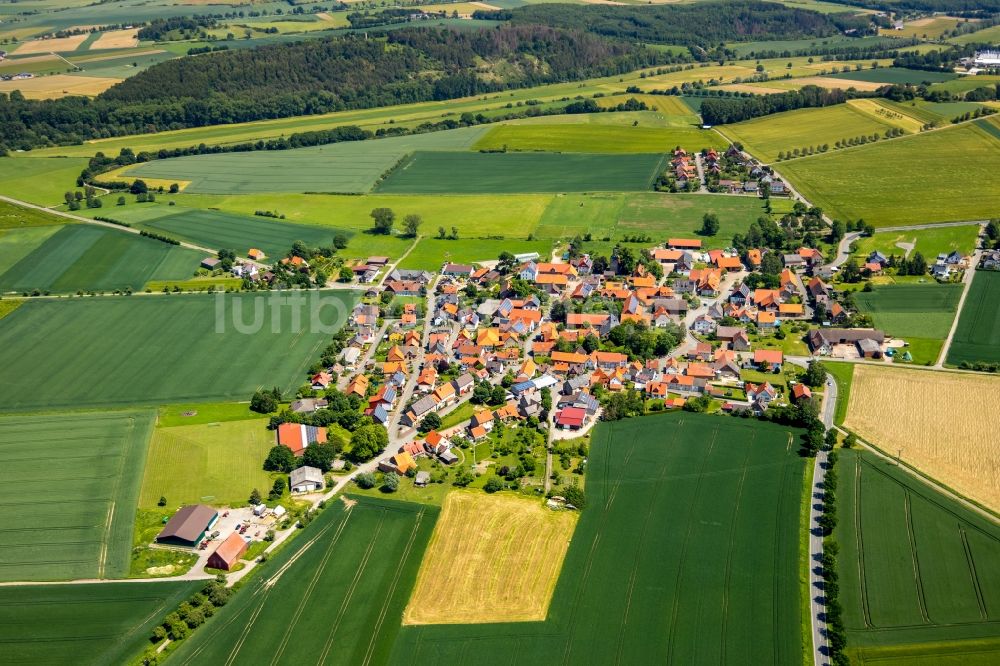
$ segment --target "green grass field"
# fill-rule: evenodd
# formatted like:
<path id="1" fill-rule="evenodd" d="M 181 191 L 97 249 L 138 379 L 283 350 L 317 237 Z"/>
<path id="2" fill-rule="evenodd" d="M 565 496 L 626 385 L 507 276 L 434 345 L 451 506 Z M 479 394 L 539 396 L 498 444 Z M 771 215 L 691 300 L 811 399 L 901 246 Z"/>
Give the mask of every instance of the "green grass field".
<path id="1" fill-rule="evenodd" d="M 217 211 L 161 207 L 162 217 L 149 218 L 140 222 L 136 226 L 206 247 L 235 249 L 238 256 L 244 256 L 250 248 L 262 249 L 269 258 L 277 258 L 285 255 L 295 241 L 304 241 L 309 247 L 331 246 L 333 235 L 340 232 L 349 237 L 353 232 L 292 223 L 267 217 L 234 215 Z"/>
<path id="2" fill-rule="evenodd" d="M 156 428 L 151 442 L 139 500 L 139 508 L 155 509 L 160 496 L 166 497 L 170 506 L 204 502 L 222 506 L 245 505 L 251 492 L 255 487 L 263 494 L 270 489 L 276 476 L 263 470 L 262 464 L 275 441 L 274 432 L 266 429 L 267 419 L 254 419 Z"/>
<path id="3" fill-rule="evenodd" d="M 894 67 L 880 67 L 880 68 L 838 73 L 829 75 L 830 77 L 851 80 L 890 84 L 910 84 L 914 85 L 926 82 L 936 83 L 958 78 L 958 75 L 952 72 L 935 72 Z"/>
<path id="4" fill-rule="evenodd" d="M 201 629 L 179 647 L 171 659 L 179 664 L 228 663 L 255 662 L 264 654 L 277 663 L 317 662 L 327 664 L 384 663 L 400 628 L 400 617 L 410 594 L 422 556 L 439 511 L 437 507 L 359 497 L 356 505 L 347 510 L 342 502 L 332 502 L 302 536 L 267 563 L 266 568 L 245 587 Z"/>
<path id="5" fill-rule="evenodd" d="M 965 255 L 971 255 L 976 246 L 978 236 L 980 229 L 978 225 L 972 224 L 967 226 L 952 226 L 904 231 L 895 231 L 879 232 L 870 237 L 863 237 L 856 242 L 855 256 L 860 260 L 867 258 L 871 252 L 878 250 L 888 257 L 893 254 L 901 258 L 904 254 L 906 249 L 898 247 L 897 243 L 914 243 L 913 252 L 919 252 L 931 262 L 941 253 L 949 253 L 956 250 Z"/>
<path id="6" fill-rule="evenodd" d="M 822 108 L 796 110 L 749 120 L 723 127 L 720 131 L 735 141 L 742 143 L 747 151 L 767 162 L 776 160 L 779 152 L 785 152 L 828 144 L 832 148 L 837 141 L 875 133 L 881 135 L 894 126 L 861 112 L 846 103 Z"/>
<path id="7" fill-rule="evenodd" d="M 977 271 L 959 316 L 958 325 L 948 353 L 947 364 L 958 365 L 964 361 L 971 362 L 1000 362 L 1000 302 L 997 298 L 997 294 L 1000 289 L 1000 273 L 985 271 Z"/>
<path id="8" fill-rule="evenodd" d="M 381 175 L 392 167 L 405 155 L 414 151 L 450 151 L 468 149 L 486 132 L 486 127 L 473 127 L 432 133 L 365 141 L 349 142 L 283 151 L 263 151 L 192 156 L 143 163 L 127 170 L 128 177 L 141 177 L 191 182 L 184 190 L 190 193 L 227 194 L 269 192 L 301 192 L 360 193 L 370 191 Z"/>
<path id="9" fill-rule="evenodd" d="M 152 411 L 67 415 L 0 417 L 0 453 L 5 461 L 0 468 L 0 507 L 8 518 L 0 522 L 0 581 L 36 581 L 123 577 L 128 574 L 134 513 L 140 478 L 153 425 Z M 44 479 L 34 476 L 38 471 Z"/>
<path id="10" fill-rule="evenodd" d="M 87 158 L 44 158 L 22 157 L 14 158 L 0 157 L 0 194 L 35 204 L 49 206 L 58 204 L 64 201 L 63 196 L 66 191 L 76 190 L 76 179 L 87 165 Z"/>
<path id="11" fill-rule="evenodd" d="M 0 641 L 6 663 L 111 665 L 131 663 L 149 644 L 148 639 L 153 627 L 167 614 L 196 592 L 204 582 L 182 582 L 59 585 L 0 587 Z"/>
<path id="12" fill-rule="evenodd" d="M 60 293 L 87 291 L 139 290 L 148 280 L 184 279 L 193 275 L 203 257 L 202 253 L 111 228 L 87 224 L 73 224 L 60 227 L 35 227 L 19 230 L 6 230 L 0 240 L 0 291 L 20 293 L 36 290 Z M 4 249 L 12 250 L 6 258 Z"/>
<path id="13" fill-rule="evenodd" d="M 962 284 L 939 284 L 933 282 L 925 284 L 912 284 L 877 286 L 872 292 L 855 292 L 855 300 L 861 310 L 872 315 L 876 327 L 881 328 L 891 335 L 905 337 L 909 336 L 944 339 L 949 333 L 963 289 Z"/>
<path id="14" fill-rule="evenodd" d="M 1000 141 L 973 123 L 927 133 L 783 163 L 780 170 L 804 196 L 832 217 L 844 220 L 861 218 L 877 227 L 943 221 L 974 220 L 988 218 L 1000 209 L 1000 188 L 987 186 L 977 188 L 974 196 L 970 196 L 961 183 L 995 183 L 995 173 L 1000 172 Z M 924 170 L 912 168 L 914 164 L 934 164 L 939 173 L 956 174 L 956 178 L 933 178 Z"/>
<path id="15" fill-rule="evenodd" d="M 1000 25 L 996 25 L 985 29 L 951 38 L 946 41 L 957 44 L 984 43 L 997 43 L 1000 39 Z"/>
<path id="16" fill-rule="evenodd" d="M 858 663 L 965 664 L 972 666 L 995 664 L 1000 657 L 1000 640 L 996 628 L 1000 615 L 1000 579 L 994 574 L 1000 566 L 1000 527 L 945 496 L 894 465 L 867 451 L 842 451 L 839 470 L 837 539 L 841 548 L 838 563 L 841 598 L 850 651 Z"/>
<path id="17" fill-rule="evenodd" d="M 655 154 L 602 154 L 502 153 L 416 152 L 406 158 L 375 190 L 382 193 L 492 193 L 614 191 L 642 191 L 650 188 L 654 179 L 665 165 L 666 157 Z"/>
<path id="18" fill-rule="evenodd" d="M 0 201 L 0 238 L 4 230 L 23 230 L 30 227 L 49 227 L 67 224 L 71 224 L 73 220 L 54 216 L 36 209 L 28 208 L 12 204 L 5 201 Z"/>
<path id="19" fill-rule="evenodd" d="M 435 237 L 424 237 L 400 264 L 399 268 L 439 271 L 444 262 L 469 263 L 490 260 L 496 260 L 500 253 L 506 251 L 513 253 L 537 252 L 543 257 L 548 256 L 552 248 L 552 240 L 537 240 L 485 238 L 461 238 L 455 241 L 439 239 Z"/>
<path id="20" fill-rule="evenodd" d="M 834 422 L 837 425 L 842 424 L 846 416 L 849 403 L 851 387 L 853 378 L 854 364 L 843 362 L 833 362 L 825 361 L 824 365 L 828 373 L 833 376 L 837 386 L 838 392 L 838 397 L 835 409 Z"/>
<path id="21" fill-rule="evenodd" d="M 717 133 L 701 130 L 696 127 L 675 127 L 667 128 L 618 125 L 576 124 L 508 124 L 493 128 L 472 147 L 478 150 L 496 150 L 504 148 L 511 151 L 543 151 L 581 153 L 666 153 L 679 145 L 689 151 L 699 151 L 705 147 L 725 148 L 726 144 Z"/>
<path id="22" fill-rule="evenodd" d="M 422 663 L 431 658 L 447 664 L 666 663 L 801 664 L 798 531 L 804 459 L 798 456 L 798 436 L 778 426 L 718 417 L 678 413 L 599 424 L 593 434 L 586 483 L 588 505 L 577 525 L 545 623 L 403 627 L 392 655 L 392 663 Z"/>
<path id="23" fill-rule="evenodd" d="M 258 387 L 277 385 L 286 391 L 299 386 L 309 365 L 328 342 L 330 333 L 312 325 L 310 306 L 324 303 L 319 322 L 334 327 L 336 311 L 324 301 L 309 300 L 321 293 L 324 299 L 342 303 L 350 296 L 339 292 L 311 292 L 302 308 L 293 310 L 301 316 L 299 330 L 295 330 L 291 301 L 284 305 L 263 295 L 193 295 L 116 297 L 28 302 L 0 321 L 0 363 L 6 379 L 0 387 L 0 411 L 229 400 L 246 400 Z M 242 322 L 240 329 L 232 322 L 239 316 Z M 345 316 L 350 307 L 339 305 Z"/>

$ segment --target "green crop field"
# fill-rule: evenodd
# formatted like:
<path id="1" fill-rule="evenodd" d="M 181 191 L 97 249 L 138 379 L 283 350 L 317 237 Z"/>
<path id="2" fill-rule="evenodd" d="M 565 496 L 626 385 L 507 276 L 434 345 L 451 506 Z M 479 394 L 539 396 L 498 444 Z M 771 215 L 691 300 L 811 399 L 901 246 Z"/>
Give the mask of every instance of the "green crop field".
<path id="1" fill-rule="evenodd" d="M 1000 25 L 996 25 L 985 29 L 951 38 L 946 41 L 957 44 L 984 43 L 991 43 L 995 44 L 1000 42 Z"/>
<path id="2" fill-rule="evenodd" d="M 351 509 L 340 502 L 332 502 L 309 527 L 309 531 L 269 561 L 265 570 L 251 581 L 199 631 L 181 645 L 171 659 L 181 664 L 257 662 L 263 654 L 276 663 L 317 662 L 327 664 L 353 664 L 384 663 L 399 630 L 402 612 L 410 594 L 422 556 L 439 511 L 437 507 L 360 497 Z"/>
<path id="3" fill-rule="evenodd" d="M 3 250 L 0 251 L 0 292 L 28 292 L 35 290 L 56 292 L 137 290 L 151 279 L 167 280 L 191 277 L 204 254 L 112 228 L 86 224 L 72 224 L 60 227 L 52 234 L 42 232 L 54 227 L 37 227 L 21 230 L 7 230 L 0 239 L 0 247 L 12 243 L 17 261 L 9 264 L 4 261 Z"/>
<path id="4" fill-rule="evenodd" d="M 978 88 L 995 86 L 1000 80 L 1000 76 L 994 75 L 979 75 L 975 76 L 966 76 L 943 82 L 933 84 L 930 89 L 934 91 L 946 91 L 958 94 L 967 92 Z"/>
<path id="5" fill-rule="evenodd" d="M 855 299 L 860 309 L 872 315 L 876 327 L 884 329 L 889 334 L 903 337 L 910 336 L 944 339 L 950 330 L 963 289 L 962 284 L 938 284 L 933 282 L 925 284 L 909 284 L 878 286 L 871 292 L 855 291 Z"/>
<path id="6" fill-rule="evenodd" d="M 621 125 L 575 124 L 509 124 L 496 127 L 479 140 L 473 147 L 479 150 L 544 151 L 580 153 L 664 153 L 672 150 L 679 145 L 692 152 L 708 147 L 725 148 L 728 144 L 716 133 L 702 130 L 696 127 L 674 127 L 668 128 Z"/>
<path id="7" fill-rule="evenodd" d="M 328 342 L 331 329 L 346 320 L 348 293 L 326 291 L 304 294 L 302 307 L 295 305 L 299 296 L 243 294 L 237 295 L 128 296 L 28 302 L 0 321 L 0 367 L 4 367 L 4 381 L 0 389 L 0 411 L 119 405 L 160 404 L 188 401 L 246 400 L 259 387 L 276 385 L 287 391 L 302 384 L 306 369 Z M 312 308 L 321 305 L 318 326 L 313 324 Z"/>
<path id="8" fill-rule="evenodd" d="M 934 228 L 912 230 L 879 232 L 869 237 L 864 237 L 858 240 L 853 254 L 861 261 L 868 257 L 872 251 L 880 251 L 887 257 L 894 254 L 898 257 L 902 257 L 906 249 L 899 247 L 896 243 L 913 244 L 913 252 L 920 252 L 927 260 L 932 261 L 941 253 L 950 253 L 957 250 L 964 255 L 971 255 L 976 246 L 980 228 L 976 223 L 965 226 L 945 226 Z"/>
<path id="9" fill-rule="evenodd" d="M 1000 187 L 978 187 L 971 197 L 961 183 L 993 183 L 1000 168 L 1000 141 L 975 123 L 955 127 L 783 163 L 780 170 L 805 197 L 832 217 L 845 220 L 862 218 L 878 227 L 919 223 L 985 219 L 1000 210 Z M 913 164 L 933 164 L 940 172 L 960 175 L 959 179 L 929 177 L 923 170 L 913 168 Z"/>
<path id="10" fill-rule="evenodd" d="M 430 659 L 449 664 L 658 663 L 802 664 L 798 549 L 799 510 L 805 461 L 798 454 L 799 441 L 794 432 L 774 425 L 708 416 L 677 413 L 599 424 L 593 434 L 586 483 L 588 505 L 576 527 L 545 623 L 404 626 L 392 655 L 393 663 L 423 663 Z"/>
<path id="11" fill-rule="evenodd" d="M 5 664 L 66 664 L 107 665 L 131 663 L 149 644 L 148 638 L 152 629 L 163 617 L 196 592 L 205 583 L 196 581 L 180 582 L 57 585 L 0 587 L 0 640 Z"/>
<path id="12" fill-rule="evenodd" d="M 918 84 L 926 82 L 937 83 L 957 78 L 959 76 L 952 72 L 935 72 L 894 67 L 880 67 L 880 68 L 838 73 L 827 75 L 834 78 L 889 84 Z"/>
<path id="13" fill-rule="evenodd" d="M 1000 616 L 1000 579 L 994 574 L 1000 567 L 1000 530 L 996 523 L 973 512 L 871 452 L 843 451 L 839 462 L 838 523 L 835 533 L 840 546 L 838 563 L 841 598 L 849 648 L 858 663 L 902 663 L 923 665 L 957 663 L 975 666 L 995 664 L 1000 657 L 1000 638 L 996 629 Z"/>
<path id="14" fill-rule="evenodd" d="M 210 248 L 234 248 L 239 256 L 245 256 L 250 247 L 263 250 L 268 257 L 275 259 L 285 255 L 295 241 L 303 241 L 309 247 L 331 246 L 334 234 L 339 232 L 349 237 L 353 232 L 308 225 L 288 223 L 282 220 L 259 216 L 243 216 L 215 211 L 161 207 L 162 217 L 148 218 L 135 226 Z"/>
<path id="15" fill-rule="evenodd" d="M 642 191 L 650 188 L 654 179 L 665 166 L 666 157 L 655 154 L 590 154 L 417 152 L 405 159 L 376 189 L 383 193 L 496 193 L 607 191 Z"/>
<path id="16" fill-rule="evenodd" d="M 170 506 L 205 502 L 223 506 L 246 505 L 251 491 L 256 488 L 263 493 L 270 489 L 276 476 L 263 470 L 262 464 L 275 441 L 274 431 L 267 430 L 267 418 L 156 428 L 150 446 L 139 501 L 139 508 L 155 509 L 160 496 L 166 497 Z"/>
<path id="17" fill-rule="evenodd" d="M 472 127 L 453 130 L 367 141 L 346 142 L 322 146 L 280 151 L 263 151 L 190 156 L 143 163 L 126 171 L 127 176 L 191 182 L 184 191 L 194 193 L 227 194 L 269 192 L 309 192 L 358 193 L 370 191 L 381 175 L 391 168 L 405 155 L 414 151 L 449 151 L 466 149 L 472 146 L 488 128 Z"/>
<path id="18" fill-rule="evenodd" d="M 996 297 L 1000 286 L 1000 273 L 985 271 L 977 271 L 959 316 L 957 328 L 948 355 L 947 362 L 952 365 L 958 365 L 963 362 L 1000 362 L 1000 300 Z"/>
<path id="19" fill-rule="evenodd" d="M 723 127 L 720 131 L 735 141 L 742 143 L 747 151 L 767 162 L 776 160 L 779 152 L 787 152 L 797 149 L 816 147 L 826 144 L 832 147 L 837 141 L 875 133 L 881 135 L 894 126 L 863 113 L 846 103 L 822 108 L 796 110 L 749 120 Z"/>
<path id="20" fill-rule="evenodd" d="M 76 179 L 87 165 L 88 160 L 81 158 L 19 158 L 0 157 L 0 194 L 35 204 L 49 206 L 64 202 L 64 192 L 76 190 Z"/>
<path id="21" fill-rule="evenodd" d="M 0 507 L 7 518 L 0 522 L 0 581 L 35 581 L 123 577 L 128 573 L 135 506 L 139 490 L 139 481 L 153 424 L 153 412 L 0 417 L 0 449 L 4 462 L 0 469 Z M 44 482 L 34 475 L 43 469 Z"/>

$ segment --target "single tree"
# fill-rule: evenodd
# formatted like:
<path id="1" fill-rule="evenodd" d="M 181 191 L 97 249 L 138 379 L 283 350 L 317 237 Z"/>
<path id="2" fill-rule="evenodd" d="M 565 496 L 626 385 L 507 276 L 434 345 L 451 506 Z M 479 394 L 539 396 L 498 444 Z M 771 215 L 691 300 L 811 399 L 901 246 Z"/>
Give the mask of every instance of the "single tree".
<path id="1" fill-rule="evenodd" d="M 420 424 L 419 430 L 423 432 L 430 432 L 431 430 L 435 430 L 441 427 L 442 421 L 439 415 L 436 412 L 432 412 L 424 417 Z"/>
<path id="2" fill-rule="evenodd" d="M 286 484 L 285 480 L 282 478 L 275 479 L 275 480 L 271 490 L 269 493 L 269 499 L 273 501 L 280 499 L 283 495 L 285 490 Z"/>
<path id="3" fill-rule="evenodd" d="M 381 490 L 388 493 L 396 492 L 398 489 L 400 480 L 398 475 L 394 472 L 389 472 L 384 475 Z"/>
<path id="4" fill-rule="evenodd" d="M 167 502 L 167 500 L 165 496 L 161 496 L 158 501 L 157 505 L 161 507 L 162 507 L 166 506 Z"/>
<path id="5" fill-rule="evenodd" d="M 409 214 L 405 216 L 403 223 L 405 235 L 412 237 L 416 237 L 423 220 L 419 214 Z"/>
<path id="6" fill-rule="evenodd" d="M 296 466 L 296 460 L 294 455 L 288 447 L 279 444 L 272 447 L 263 465 L 263 470 L 288 473 Z"/>
<path id="7" fill-rule="evenodd" d="M 372 210 L 370 214 L 374 222 L 374 232 L 387 235 L 391 234 L 395 218 L 395 214 L 390 208 L 380 207 Z"/>
<path id="8" fill-rule="evenodd" d="M 278 404 L 276 399 L 270 392 L 257 390 L 253 395 L 250 402 L 250 410 L 258 413 L 267 414 L 275 412 L 278 408 Z"/>
<path id="9" fill-rule="evenodd" d="M 355 482 L 360 488 L 367 489 L 373 488 L 377 482 L 373 473 L 361 473 L 355 478 Z"/>
<path id="10" fill-rule="evenodd" d="M 503 482 L 499 476 L 493 475 L 487 481 L 484 486 L 484 490 L 488 493 L 494 493 L 503 490 L 504 486 Z"/>
<path id="11" fill-rule="evenodd" d="M 252 505 L 259 505 L 261 502 L 261 495 L 258 489 L 254 488 L 251 493 L 249 499 L 249 503 Z"/>
<path id="12" fill-rule="evenodd" d="M 706 213 L 703 217 L 703 224 L 699 234 L 706 236 L 714 236 L 718 233 L 720 226 L 719 217 L 714 213 Z"/>

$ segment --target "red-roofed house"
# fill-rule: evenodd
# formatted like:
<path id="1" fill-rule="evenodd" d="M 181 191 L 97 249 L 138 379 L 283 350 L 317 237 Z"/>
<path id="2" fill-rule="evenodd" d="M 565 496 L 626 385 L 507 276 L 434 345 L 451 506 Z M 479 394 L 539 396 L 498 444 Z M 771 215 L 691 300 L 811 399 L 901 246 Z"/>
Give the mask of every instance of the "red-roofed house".
<path id="1" fill-rule="evenodd" d="M 570 406 L 564 408 L 558 412 L 555 417 L 555 423 L 556 427 L 566 430 L 566 429 L 575 430 L 579 429 L 583 426 L 586 415 L 586 410 L 582 408 Z"/>

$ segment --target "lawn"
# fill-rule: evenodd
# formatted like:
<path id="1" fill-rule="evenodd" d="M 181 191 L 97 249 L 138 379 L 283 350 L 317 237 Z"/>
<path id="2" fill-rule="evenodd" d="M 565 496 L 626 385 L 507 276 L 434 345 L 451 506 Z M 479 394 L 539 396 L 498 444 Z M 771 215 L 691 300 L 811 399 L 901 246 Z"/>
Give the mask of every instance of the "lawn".
<path id="1" fill-rule="evenodd" d="M 845 419 L 849 402 L 854 370 L 854 363 L 824 361 L 824 366 L 827 372 L 834 377 L 838 391 L 838 400 L 835 408 L 834 423 L 837 425 L 841 425 Z"/>
<path id="2" fill-rule="evenodd" d="M 838 563 L 841 600 L 850 653 L 860 663 L 883 662 L 923 664 L 960 663 L 972 666 L 995 664 L 1000 657 L 1000 639 L 996 633 L 1000 579 L 991 573 L 1000 569 L 1000 530 L 995 523 L 969 510 L 898 467 L 866 451 L 841 452 L 837 538 L 840 545 Z"/>
<path id="3" fill-rule="evenodd" d="M 860 310 L 872 315 L 875 326 L 894 336 L 945 339 L 950 331 L 963 289 L 962 284 L 940 284 L 932 282 L 925 284 L 911 284 L 878 286 L 872 292 L 857 291 L 854 295 Z"/>
<path id="4" fill-rule="evenodd" d="M 193 274 L 204 255 L 196 251 L 111 228 L 88 224 L 72 224 L 60 227 L 52 234 L 46 233 L 53 227 L 37 227 L 20 230 L 7 230 L 0 239 L 0 271 L 0 291 L 18 293 L 36 290 L 63 293 L 90 291 L 138 290 L 151 279 L 167 280 L 188 278 Z M 16 262 L 5 261 L 3 247 L 13 244 Z"/>
<path id="5" fill-rule="evenodd" d="M 64 192 L 76 190 L 76 179 L 87 165 L 88 160 L 83 158 L 22 158 L 0 157 L 0 194 L 36 204 L 50 206 L 63 202 Z"/>
<path id="6" fill-rule="evenodd" d="M 832 148 L 837 141 L 875 133 L 881 135 L 894 126 L 886 121 L 879 120 L 845 103 L 822 108 L 800 109 L 745 121 L 724 127 L 719 130 L 735 141 L 742 143 L 747 151 L 767 162 L 776 161 L 779 152 L 787 153 L 796 149 L 819 147 L 826 144 Z"/>
<path id="7" fill-rule="evenodd" d="M 977 271 L 959 316 L 958 325 L 948 354 L 947 363 L 951 365 L 958 365 L 963 362 L 1000 362 L 1000 299 L 996 298 L 1000 285 L 1000 273 L 985 271 Z"/>
<path id="8" fill-rule="evenodd" d="M 0 417 L 0 449 L 4 462 L 0 470 L 0 506 L 11 519 L 0 524 L 0 581 L 36 581 L 123 577 L 128 574 L 134 510 L 139 490 L 139 479 L 153 425 L 153 412 L 121 412 L 117 413 Z M 39 483 L 32 470 L 44 469 L 45 483 Z"/>
<path id="9" fill-rule="evenodd" d="M 381 176 L 407 154 L 413 151 L 452 151 L 470 148 L 487 129 L 483 126 L 366 141 L 347 142 L 283 151 L 263 151 L 190 156 L 144 163 L 127 170 L 128 177 L 148 177 L 165 180 L 190 181 L 184 192 L 223 194 L 270 192 L 298 192 L 362 193 L 371 190 Z"/>
<path id="10" fill-rule="evenodd" d="M 136 226 L 206 247 L 235 249 L 238 256 L 245 256 L 250 247 L 263 250 L 268 257 L 275 259 L 288 253 L 294 241 L 304 241 L 308 247 L 331 247 L 334 233 L 341 233 L 348 237 L 353 234 L 349 231 L 292 223 L 261 216 L 243 216 L 218 211 L 161 207 L 164 216 L 141 221 Z"/>
<path id="11" fill-rule="evenodd" d="M 163 617 L 196 592 L 205 583 L 196 581 L 180 582 L 59 585 L 0 587 L 0 643 L 3 647 L 4 661 L 10 664 L 82 664 L 95 665 L 132 663 L 149 644 L 148 638 L 154 626 L 162 621 Z"/>
<path id="12" fill-rule="evenodd" d="M 418 663 L 431 659 L 447 664 L 654 663 L 762 663 L 801 664 L 799 565 L 799 509 L 805 461 L 799 457 L 796 434 L 775 425 L 711 416 L 677 413 L 599 424 L 593 435 L 587 474 L 588 505 L 580 517 L 545 622 L 403 627 L 392 655 L 392 663 Z"/>
<path id="13" fill-rule="evenodd" d="M 971 255 L 976 246 L 980 228 L 976 223 L 966 226 L 952 226 L 904 231 L 895 231 L 879 232 L 869 237 L 864 237 L 856 241 L 855 255 L 860 260 L 867 258 L 871 252 L 878 250 L 888 257 L 893 254 L 900 258 L 907 251 L 896 243 L 913 243 L 913 252 L 920 252 L 927 260 L 932 261 L 941 253 L 949 253 L 956 250 L 965 255 Z"/>
<path id="14" fill-rule="evenodd" d="M 665 156 L 656 154 L 502 153 L 416 152 L 406 158 L 376 189 L 383 193 L 492 193 L 610 191 L 640 191 L 649 189 L 654 179 L 665 166 Z"/>
<path id="15" fill-rule="evenodd" d="M 5 369 L 5 380 L 0 390 L 0 411 L 89 407 L 246 399 L 261 386 L 277 386 L 287 391 L 299 386 L 309 365 L 329 341 L 337 309 L 342 311 L 340 325 L 348 310 L 347 294 L 336 292 L 309 292 L 301 309 L 290 296 L 238 295 L 139 296 L 28 302 L 0 321 L 0 366 Z M 321 304 L 320 323 L 330 326 L 315 326 L 310 312 Z M 238 328 L 232 321 L 238 316 L 244 323 Z M 292 315 L 301 317 L 297 327 Z"/>
<path id="16" fill-rule="evenodd" d="M 616 240 L 626 235 L 650 235 L 655 243 L 664 241 L 669 237 L 697 238 L 706 213 L 713 212 L 719 216 L 720 232 L 710 242 L 729 243 L 735 233 L 744 233 L 752 221 L 765 214 L 762 201 L 754 197 L 720 196 L 650 193 L 622 194 L 609 193 L 605 194 L 567 194 L 553 197 L 534 231 L 537 237 L 552 238 L 570 238 L 590 232 L 596 241 L 606 237 Z"/>
<path id="17" fill-rule="evenodd" d="M 267 419 L 254 419 L 156 428 L 151 442 L 139 500 L 139 508 L 154 509 L 162 495 L 170 506 L 198 503 L 208 503 L 219 506 L 247 505 L 251 490 L 256 488 L 263 494 L 270 490 L 277 475 L 264 471 L 262 465 L 275 441 L 274 432 L 267 429 Z"/>
<path id="18" fill-rule="evenodd" d="M 478 150 L 541 151 L 580 153 L 665 153 L 680 145 L 691 153 L 707 147 L 723 148 L 727 145 L 717 133 L 704 131 L 694 127 L 677 127 L 667 128 L 618 125 L 580 124 L 509 124 L 495 127 L 479 140 L 473 147 Z"/>
<path id="19" fill-rule="evenodd" d="M 862 218 L 877 227 L 931 222 L 985 219 L 1000 209 L 1000 188 L 990 186 L 1000 169 L 1000 141 L 973 123 L 950 128 L 787 162 L 781 165 L 781 170 L 804 196 L 832 217 L 847 220 Z M 943 173 L 961 174 L 959 178 L 929 178 L 923 170 L 913 168 L 914 164 L 932 164 Z M 973 197 L 961 186 L 962 182 L 982 183 Z"/>
<path id="20" fill-rule="evenodd" d="M 261 574 L 253 578 L 206 625 L 185 641 L 171 657 L 179 664 L 242 663 L 258 661 L 263 654 L 276 663 L 317 662 L 327 664 L 353 664 L 384 663 L 400 628 L 400 619 L 438 513 L 437 507 L 359 497 L 349 509 L 340 501 L 332 502 L 297 540 L 270 560 Z"/>

